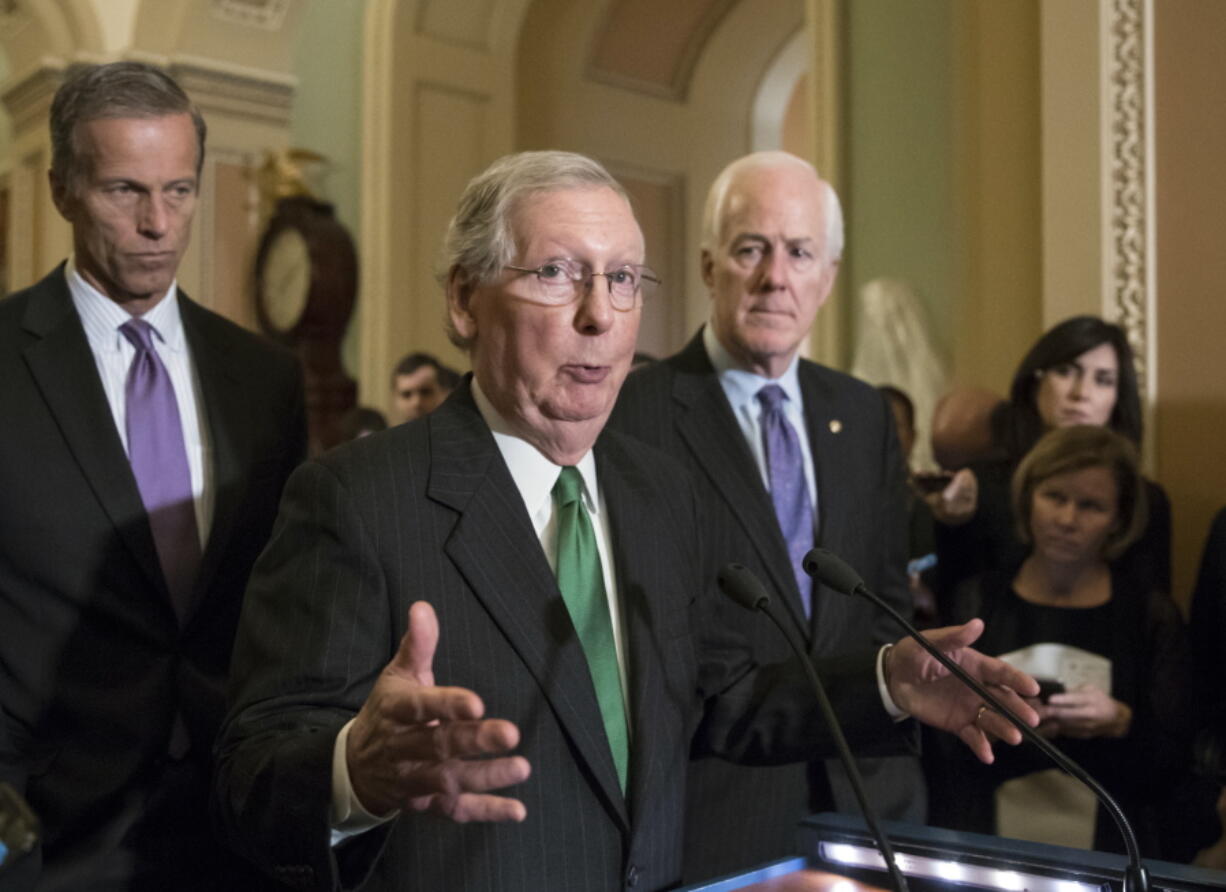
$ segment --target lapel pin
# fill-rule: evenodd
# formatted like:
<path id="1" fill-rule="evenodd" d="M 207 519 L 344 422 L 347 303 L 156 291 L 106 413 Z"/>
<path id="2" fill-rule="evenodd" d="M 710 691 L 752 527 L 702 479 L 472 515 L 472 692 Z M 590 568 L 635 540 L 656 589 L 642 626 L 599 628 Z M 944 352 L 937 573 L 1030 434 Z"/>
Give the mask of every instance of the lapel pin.
<path id="1" fill-rule="evenodd" d="M 841 420 L 837 419 L 833 419 L 829 421 L 829 429 L 831 433 L 836 434 L 840 433 L 843 427 Z"/>

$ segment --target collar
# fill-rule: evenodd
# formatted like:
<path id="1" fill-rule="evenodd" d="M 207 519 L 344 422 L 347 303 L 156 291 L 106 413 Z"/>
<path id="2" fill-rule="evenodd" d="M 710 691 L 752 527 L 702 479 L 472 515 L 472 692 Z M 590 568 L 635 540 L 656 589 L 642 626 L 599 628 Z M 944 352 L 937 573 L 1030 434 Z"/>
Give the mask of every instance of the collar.
<path id="1" fill-rule="evenodd" d="M 548 459 L 532 444 L 513 433 L 511 427 L 492 405 L 475 376 L 472 380 L 472 391 L 478 410 L 493 435 L 496 445 L 531 516 L 536 517 L 538 512 L 552 499 L 552 492 L 562 468 Z M 590 513 L 597 513 L 597 501 L 594 495 L 597 491 L 596 466 L 593 451 L 589 449 L 577 464 L 584 483 L 584 502 Z"/>
<path id="2" fill-rule="evenodd" d="M 799 361 L 799 350 L 779 379 L 771 379 L 744 369 L 724 347 L 714 333 L 712 324 L 708 321 L 703 330 L 703 346 L 710 361 L 731 404 L 735 407 L 746 406 L 757 407 L 756 394 L 766 384 L 776 384 L 784 390 L 792 406 L 799 407 L 803 405 L 798 373 Z"/>
<path id="3" fill-rule="evenodd" d="M 99 291 L 84 278 L 75 264 L 75 256 L 70 256 L 65 267 L 65 276 L 72 300 L 92 345 L 96 350 L 118 352 L 128 342 L 119 331 L 120 327 L 133 318 L 122 306 Z M 172 298 L 177 294 L 177 280 L 172 282 L 166 294 L 141 318 L 149 324 L 163 347 L 177 353 L 186 350 L 186 342 L 178 300 Z"/>

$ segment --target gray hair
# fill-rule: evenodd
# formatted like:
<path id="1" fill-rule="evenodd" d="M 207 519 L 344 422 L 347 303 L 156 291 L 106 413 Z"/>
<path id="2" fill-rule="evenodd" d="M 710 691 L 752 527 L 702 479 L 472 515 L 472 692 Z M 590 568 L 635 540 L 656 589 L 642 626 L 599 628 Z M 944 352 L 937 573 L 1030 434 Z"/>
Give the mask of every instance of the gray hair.
<path id="1" fill-rule="evenodd" d="M 190 115 L 197 137 L 197 176 L 202 168 L 207 127 L 199 110 L 175 81 L 160 68 L 142 62 L 122 61 L 103 65 L 73 65 L 68 69 L 65 80 L 55 94 L 50 111 L 50 125 L 52 149 L 51 173 L 59 183 L 72 190 L 84 170 L 76 139 L 77 125 L 105 118 L 149 118 L 183 114 Z"/>
<path id="2" fill-rule="evenodd" d="M 720 231 L 731 186 L 737 176 L 749 170 L 790 165 L 801 166 L 811 172 L 818 182 L 822 198 L 822 214 L 826 227 L 824 242 L 825 262 L 841 261 L 844 245 L 844 226 L 841 205 L 837 194 L 831 185 L 823 179 L 813 165 L 795 155 L 781 151 L 762 151 L 743 156 L 726 166 L 715 179 L 708 192 L 703 215 L 701 234 L 701 248 L 713 253 L 719 246 L 721 235 Z"/>
<path id="3" fill-rule="evenodd" d="M 597 161 L 576 153 L 550 150 L 522 152 L 501 157 L 469 182 L 460 198 L 456 213 L 449 223 L 443 245 L 439 279 L 444 284 L 459 271 L 473 284 L 488 282 L 515 258 L 516 247 L 511 224 L 512 215 L 520 202 L 533 194 L 576 188 L 610 188 L 629 202 L 629 196 L 619 182 Z M 456 331 L 448 314 L 446 328 L 449 339 L 461 349 L 470 349 L 471 343 Z"/>

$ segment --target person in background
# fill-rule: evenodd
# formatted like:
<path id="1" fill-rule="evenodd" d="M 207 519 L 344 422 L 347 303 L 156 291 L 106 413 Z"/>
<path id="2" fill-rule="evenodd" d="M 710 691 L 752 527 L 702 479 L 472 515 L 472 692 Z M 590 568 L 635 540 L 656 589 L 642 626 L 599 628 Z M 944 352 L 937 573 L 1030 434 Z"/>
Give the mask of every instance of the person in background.
<path id="1" fill-rule="evenodd" d="M 1043 335 L 1023 358 L 1014 376 L 1008 402 L 1000 404 L 991 416 L 995 457 L 974 463 L 958 473 L 944 490 L 927 496 L 936 520 L 938 566 L 935 583 L 938 601 L 952 594 L 961 581 L 988 570 L 1014 570 L 1027 551 L 1019 539 L 1009 504 L 1009 480 L 1024 455 L 1046 431 L 1073 425 L 1099 425 L 1117 432 L 1139 448 L 1142 438 L 1141 406 L 1131 350 L 1122 328 L 1092 316 L 1076 316 L 1060 323 Z M 1147 513 L 1142 519 L 1143 532 L 1132 546 L 1116 557 L 1122 573 L 1137 578 L 1143 588 L 1171 593 L 1171 525 L 1169 501 L 1158 483 L 1145 481 Z"/>
<path id="2" fill-rule="evenodd" d="M 907 576 L 913 599 L 916 625 L 922 629 L 935 625 L 937 612 L 935 597 L 930 587 L 929 581 L 936 565 L 934 522 L 930 508 L 924 499 L 923 487 L 942 484 L 947 478 L 943 475 L 928 474 L 918 475 L 911 470 L 910 459 L 915 440 L 914 406 L 909 396 L 902 390 L 891 385 L 882 385 L 877 388 L 887 399 L 892 411 L 905 463 L 908 469 L 909 490 L 907 500 L 909 524 Z"/>
<path id="3" fill-rule="evenodd" d="M 362 406 L 355 406 L 342 417 L 340 424 L 341 430 L 341 442 L 346 442 L 364 437 L 387 428 L 387 422 L 382 413 L 370 407 Z"/>
<path id="4" fill-rule="evenodd" d="M 414 352 L 405 356 L 397 363 L 391 377 L 395 423 L 402 423 L 427 415 L 439 406 L 458 385 L 460 377 L 459 373 L 443 364 L 433 355 L 423 352 Z"/>
<path id="5" fill-rule="evenodd" d="M 986 650 L 1048 682 L 1048 695 L 1036 707 L 1042 720 L 1038 728 L 1106 786 L 1133 822 L 1145 855 L 1163 858 L 1160 807 L 1170 788 L 1187 770 L 1194 697 L 1189 649 L 1182 618 L 1172 599 L 1145 579 L 1123 571 L 1115 560 L 1135 541 L 1145 523 L 1147 495 L 1132 442 L 1105 426 L 1058 426 L 1040 438 L 1013 474 L 1011 497 L 1020 539 L 1029 551 L 1014 570 L 993 569 L 962 583 L 950 609 L 955 618 L 981 617 L 987 629 L 981 643 Z M 1080 783 L 1052 766 L 1047 756 L 1029 746 L 1006 752 L 989 768 L 974 764 L 933 734 L 929 778 L 932 823 L 946 827 L 1108 851 L 1123 851 L 1118 830 Z"/>
<path id="6" fill-rule="evenodd" d="M 1226 697 L 1221 690 L 1220 681 L 1226 672 L 1226 506 L 1213 517 L 1205 540 L 1199 569 L 1189 606 L 1189 634 L 1196 679 L 1199 684 L 1200 719 L 1193 748 L 1194 775 L 1174 798 L 1170 821 L 1177 837 L 1191 843 L 1188 850 L 1174 852 L 1172 857 L 1180 860 L 1203 847 L 1194 857 L 1197 865 L 1226 870 Z"/>
<path id="7" fill-rule="evenodd" d="M 205 121 L 178 84 L 157 67 L 137 62 L 72 67 L 51 102 L 51 197 L 72 230 L 72 255 L 40 281 L 0 302 L 0 414 L 6 427 L 0 443 L 0 693 L 0 778 L 24 794 L 43 825 L 42 845 L 4 877 L 5 890 L 259 889 L 260 877 L 215 839 L 207 811 L 213 740 L 221 720 L 233 637 L 250 568 L 268 538 L 285 479 L 306 453 L 303 381 L 296 358 L 190 300 L 175 281 L 198 200 L 206 134 Z"/>
<path id="8" fill-rule="evenodd" d="M 836 280 L 843 249 L 843 220 L 837 194 L 809 163 L 785 152 L 759 152 L 731 162 L 709 188 L 703 219 L 701 268 L 710 301 L 710 319 L 678 354 L 635 371 L 627 380 L 610 424 L 664 451 L 694 471 L 704 501 L 703 530 L 726 560 L 744 564 L 762 579 L 780 608 L 790 614 L 812 657 L 833 656 L 893 640 L 900 632 L 891 619 L 862 599 L 850 599 L 809 579 L 800 562 L 816 544 L 832 550 L 859 570 L 868 585 L 907 617 L 913 610 L 906 578 L 907 553 L 906 474 L 891 413 L 882 395 L 866 383 L 801 357 L 801 350 Z M 795 822 L 813 811 L 859 810 L 842 765 L 825 762 L 752 768 L 707 758 L 692 763 L 688 812 L 694 816 L 685 836 L 686 880 L 692 882 L 790 853 Z M 923 781 L 913 756 L 860 760 L 868 796 L 885 818 L 923 820 Z M 772 625 L 733 618 L 752 640 L 756 658 L 765 664 L 785 658 L 791 651 Z"/>

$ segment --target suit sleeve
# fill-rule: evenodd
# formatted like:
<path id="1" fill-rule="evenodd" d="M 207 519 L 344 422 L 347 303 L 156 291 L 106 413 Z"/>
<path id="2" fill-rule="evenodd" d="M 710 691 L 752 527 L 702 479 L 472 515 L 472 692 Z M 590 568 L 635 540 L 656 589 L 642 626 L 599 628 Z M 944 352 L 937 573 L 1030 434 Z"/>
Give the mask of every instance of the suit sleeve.
<path id="1" fill-rule="evenodd" d="M 751 646 L 740 630 L 745 622 L 770 622 L 765 616 L 754 616 L 719 591 L 715 576 L 720 561 L 709 553 L 708 543 L 701 537 L 700 500 L 694 499 L 693 529 L 699 533 L 697 566 L 710 569 L 700 580 L 699 595 L 694 599 L 692 624 L 698 652 L 698 686 L 703 709 L 692 744 L 693 755 L 714 755 L 740 764 L 775 765 L 837 755 L 833 738 L 818 708 L 815 694 L 802 664 L 795 658 L 764 665 L 754 662 Z M 895 724 L 884 710 L 876 685 L 876 650 L 865 650 L 853 655 L 816 660 L 816 668 L 850 745 L 865 754 L 900 751 L 902 728 L 910 729 L 911 723 Z"/>
<path id="2" fill-rule="evenodd" d="M 355 715 L 391 653 L 389 644 L 406 620 L 391 616 L 383 575 L 354 496 L 328 468 L 311 461 L 298 469 L 289 480 L 274 532 L 251 577 L 232 661 L 229 715 L 218 740 L 214 804 L 228 842 L 274 876 L 302 888 L 327 889 L 359 886 L 378 854 L 387 833 L 375 830 L 333 850 L 330 844 L 329 813 L 333 743 L 342 725 Z"/>

